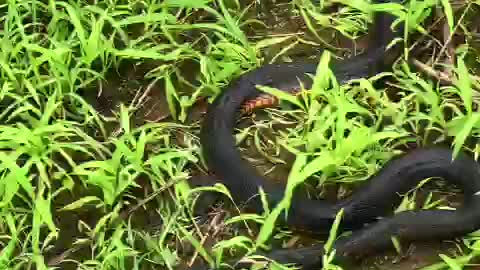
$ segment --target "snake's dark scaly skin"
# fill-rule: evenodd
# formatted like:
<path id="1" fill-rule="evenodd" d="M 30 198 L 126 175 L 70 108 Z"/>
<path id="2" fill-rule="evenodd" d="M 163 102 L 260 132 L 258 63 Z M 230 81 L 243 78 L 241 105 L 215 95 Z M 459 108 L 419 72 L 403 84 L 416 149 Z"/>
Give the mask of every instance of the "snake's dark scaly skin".
<path id="1" fill-rule="evenodd" d="M 396 236 L 403 242 L 432 239 L 444 239 L 462 236 L 480 228 L 480 198 L 476 194 L 480 189 L 480 167 L 470 156 L 462 152 L 452 162 L 452 150 L 448 147 L 435 146 L 431 147 L 415 149 L 390 161 L 350 197 L 336 203 L 310 199 L 302 196 L 295 196 L 292 200 L 287 219 L 283 214 L 280 221 L 289 226 L 313 232 L 328 232 L 338 211 L 343 208 L 344 212 L 340 228 L 354 230 L 351 235 L 337 239 L 333 247 L 336 251 L 336 258 L 360 257 L 392 247 L 391 237 Z M 291 92 L 299 89 L 300 80 L 307 90 L 312 85 L 312 79 L 306 74 L 316 74 L 317 64 L 294 63 L 290 64 L 270 64 L 246 73 L 231 83 L 216 99 L 208 109 L 201 131 L 200 137 L 204 156 L 209 170 L 230 190 L 234 200 L 238 203 L 248 202 L 248 206 L 260 214 L 264 211 L 258 191 L 261 186 L 268 196 L 271 210 L 284 196 L 284 187 L 266 179 L 242 157 L 237 148 L 233 132 L 239 114 L 251 111 L 255 108 L 276 104 L 275 99 L 271 99 L 262 92 L 256 89 L 255 85 L 265 85 Z M 394 32 L 389 28 L 394 19 L 392 14 L 377 12 L 374 23 L 373 34 L 376 44 L 365 53 L 334 64 L 331 67 L 339 83 L 345 83 L 352 79 L 369 77 L 386 70 L 390 65 L 386 62 L 386 47 L 402 30 Z M 465 203 L 463 207 L 454 211 L 446 210 L 430 210 L 406 211 L 381 219 L 377 219 L 393 209 L 401 200 L 400 194 L 404 194 L 427 177 L 440 177 L 464 189 Z M 319 269 L 322 263 L 323 245 L 287 250 L 275 250 L 265 255 L 282 263 L 295 263 L 303 269 Z M 396 1 L 377 1 L 375 3 Z"/>

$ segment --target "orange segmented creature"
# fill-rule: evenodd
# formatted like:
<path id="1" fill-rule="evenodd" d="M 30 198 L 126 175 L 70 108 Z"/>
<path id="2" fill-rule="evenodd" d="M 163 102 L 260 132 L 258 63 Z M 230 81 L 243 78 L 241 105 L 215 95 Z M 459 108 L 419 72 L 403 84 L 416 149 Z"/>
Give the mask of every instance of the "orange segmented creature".
<path id="1" fill-rule="evenodd" d="M 268 107 L 278 106 L 280 102 L 279 99 L 275 96 L 268 94 L 264 93 L 266 94 L 261 94 L 257 97 L 253 99 L 247 101 L 242 104 L 241 109 L 241 114 L 249 114 L 253 112 L 253 111 L 257 109 L 270 108 Z M 296 90 L 287 91 L 294 95 L 296 95 L 300 93 L 300 89 L 294 89 Z"/>

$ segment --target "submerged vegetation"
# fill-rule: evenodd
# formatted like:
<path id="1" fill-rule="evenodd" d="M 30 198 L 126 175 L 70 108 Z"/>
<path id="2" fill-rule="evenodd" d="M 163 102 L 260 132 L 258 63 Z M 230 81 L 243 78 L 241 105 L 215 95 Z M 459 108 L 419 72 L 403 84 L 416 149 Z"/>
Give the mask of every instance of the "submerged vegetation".
<path id="1" fill-rule="evenodd" d="M 241 214 L 223 207 L 212 210 L 203 218 L 195 217 L 192 212 L 198 193 L 207 188 L 189 189 L 189 178 L 206 172 L 197 135 L 205 107 L 232 79 L 267 62 L 301 60 L 320 61 L 319 68 L 324 71 L 332 57 L 347 57 L 364 47 L 374 5 L 365 0 L 325 0 L 315 4 L 308 0 L 276 1 L 198 0 L 60 1 L 9 0 L 1 3 L 0 62 L 0 145 L 0 265 L 1 269 L 177 269 L 198 261 L 219 265 L 229 256 L 274 246 L 292 246 L 313 240 L 272 224 L 276 215 Z M 347 196 L 354 186 L 373 174 L 405 144 L 448 143 L 456 150 L 465 149 L 477 157 L 480 150 L 477 140 L 480 129 L 479 99 L 480 79 L 475 75 L 480 64 L 479 1 L 412 0 L 402 4 L 383 5 L 408 26 L 400 42 L 404 49 L 392 72 L 361 80 L 355 85 L 331 85 L 333 74 L 318 72 L 314 87 L 299 98 L 284 97 L 281 109 L 269 109 L 244 119 L 239 126 L 237 139 L 246 156 L 270 178 L 290 179 L 289 186 L 308 180 L 315 189 L 321 184 L 339 196 Z M 480 251 L 479 235 L 474 233 L 456 241 L 424 264 L 425 269 L 462 269 L 463 265 L 473 264 Z M 398 210 L 414 208 L 455 207 L 454 189 L 427 180 L 428 190 L 419 187 L 406 195 Z M 330 257 L 325 256 L 325 269 L 340 269 L 329 262 Z M 229 194 L 221 185 L 208 189 Z M 406 253 L 408 248 L 396 244 L 397 252 Z M 388 83 L 378 86 L 375 82 L 385 77 Z M 271 265 L 284 270 L 288 266 Z"/>

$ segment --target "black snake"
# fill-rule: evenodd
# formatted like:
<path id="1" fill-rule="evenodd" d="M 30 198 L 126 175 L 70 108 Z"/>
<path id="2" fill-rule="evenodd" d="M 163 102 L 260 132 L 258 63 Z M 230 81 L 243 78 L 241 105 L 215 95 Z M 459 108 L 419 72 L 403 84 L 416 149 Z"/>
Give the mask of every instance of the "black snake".
<path id="1" fill-rule="evenodd" d="M 480 199 L 477 194 L 480 190 L 480 168 L 474 159 L 462 152 L 452 161 L 452 151 L 449 147 L 433 146 L 413 150 L 391 160 L 350 197 L 334 204 L 319 200 L 313 200 L 303 196 L 294 196 L 287 217 L 281 215 L 282 222 L 291 227 L 305 229 L 313 232 L 328 231 L 340 209 L 345 210 L 340 228 L 353 230 L 351 235 L 337 239 L 332 247 L 336 250 L 336 258 L 359 257 L 388 248 L 392 246 L 391 237 L 396 236 L 403 242 L 432 239 L 443 239 L 461 236 L 480 228 Z M 284 187 L 269 181 L 240 156 L 233 133 L 239 115 L 258 106 L 273 105 L 275 102 L 262 102 L 260 98 L 265 98 L 265 93 L 256 89 L 256 85 L 264 85 L 290 92 L 300 89 L 299 80 L 307 90 L 312 84 L 312 78 L 307 74 L 315 74 L 318 64 L 300 63 L 284 64 L 269 64 L 244 74 L 230 84 L 215 100 L 209 107 L 201 129 L 200 136 L 203 154 L 210 172 L 230 190 L 234 200 L 239 203 L 248 202 L 248 206 L 260 214 L 264 211 L 260 197 L 256 195 L 260 186 L 267 193 L 271 210 L 284 196 Z M 374 45 L 363 54 L 335 63 L 331 67 L 339 83 L 345 83 L 352 79 L 370 77 L 389 68 L 386 58 L 387 45 L 403 31 L 392 31 L 390 26 L 395 17 L 388 12 L 376 12 L 373 31 Z M 408 191 L 421 181 L 429 177 L 441 177 L 450 183 L 460 186 L 464 192 L 465 203 L 463 207 L 454 211 L 446 210 L 424 210 L 400 212 L 392 216 L 379 219 L 402 200 L 399 195 Z M 282 263 L 295 263 L 303 269 L 319 269 L 322 263 L 323 245 L 295 249 L 275 250 L 265 255 Z M 373 0 L 375 4 L 397 1 L 387 1 Z"/>

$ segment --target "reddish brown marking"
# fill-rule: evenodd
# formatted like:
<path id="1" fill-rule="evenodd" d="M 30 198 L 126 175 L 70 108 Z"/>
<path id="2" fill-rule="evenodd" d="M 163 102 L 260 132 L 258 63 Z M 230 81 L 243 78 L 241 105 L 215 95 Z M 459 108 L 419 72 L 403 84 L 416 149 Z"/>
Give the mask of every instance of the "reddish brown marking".
<path id="1" fill-rule="evenodd" d="M 255 110 L 258 109 L 271 107 L 279 105 L 279 99 L 276 97 L 269 94 L 262 94 L 257 97 L 257 98 L 250 100 L 247 101 L 242 105 L 241 110 L 241 114 L 247 114 L 251 113 Z M 299 94 L 300 90 L 301 89 L 295 89 L 287 92 L 291 93 L 295 95 Z"/>
<path id="2" fill-rule="evenodd" d="M 262 95 L 252 100 L 250 100 L 244 103 L 242 107 L 242 113 L 245 114 L 251 113 L 254 110 L 260 108 L 265 108 L 274 106 L 278 105 L 278 98 L 275 97 L 270 95 Z"/>

